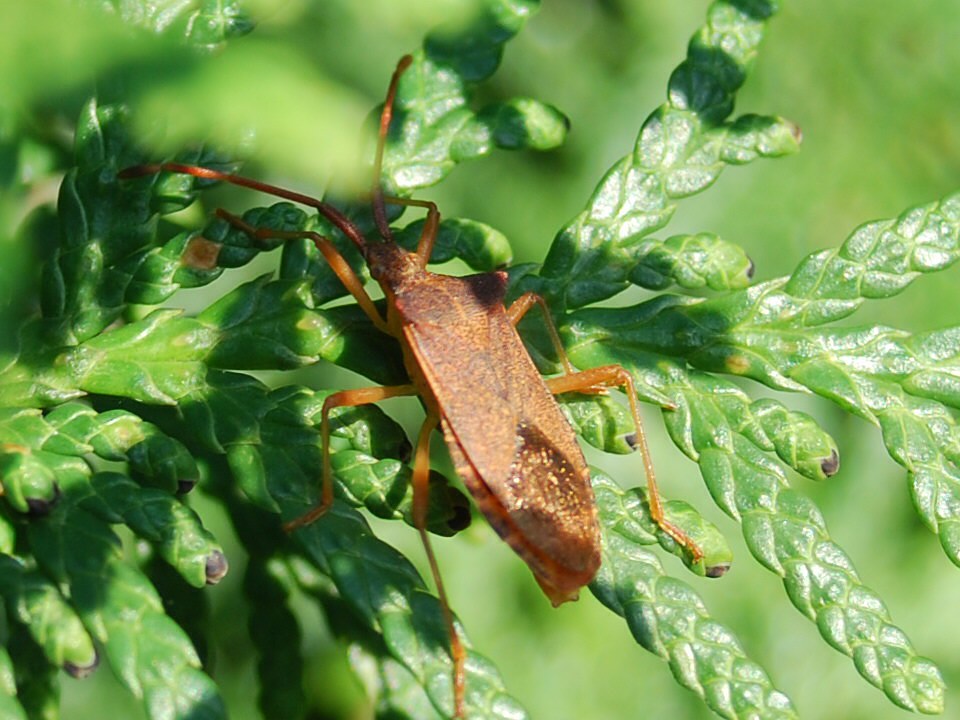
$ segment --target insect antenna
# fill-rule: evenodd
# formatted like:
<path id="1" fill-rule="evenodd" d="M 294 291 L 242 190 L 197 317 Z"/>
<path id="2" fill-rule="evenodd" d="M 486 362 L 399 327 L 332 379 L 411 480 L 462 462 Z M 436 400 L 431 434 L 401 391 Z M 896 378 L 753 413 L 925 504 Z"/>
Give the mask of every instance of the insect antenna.
<path id="1" fill-rule="evenodd" d="M 373 170 L 372 206 L 373 216 L 381 237 L 386 241 L 394 241 L 386 215 L 386 205 L 381 184 L 382 163 L 387 133 L 392 119 L 395 99 L 400 78 L 402 74 L 412 63 L 411 55 L 405 55 L 399 62 L 392 76 L 380 118 L 378 138 Z"/>
<path id="2" fill-rule="evenodd" d="M 201 166 L 171 162 L 143 164 L 122 169 L 116 176 L 120 179 L 133 179 L 165 172 L 185 174 L 199 178 L 225 182 L 314 208 L 326 218 L 363 252 L 366 245 L 364 237 L 353 223 L 332 205 L 307 195 L 239 175 L 224 172 Z"/>

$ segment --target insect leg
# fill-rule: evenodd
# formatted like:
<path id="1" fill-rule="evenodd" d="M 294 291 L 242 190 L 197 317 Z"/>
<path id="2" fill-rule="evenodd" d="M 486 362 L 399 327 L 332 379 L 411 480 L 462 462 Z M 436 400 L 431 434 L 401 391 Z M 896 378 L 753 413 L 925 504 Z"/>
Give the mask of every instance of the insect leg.
<path id="1" fill-rule="evenodd" d="M 353 223 L 336 208 L 329 204 L 310 196 L 239 175 L 223 172 L 200 166 L 171 162 L 137 165 L 123 169 L 116 176 L 121 179 L 133 179 L 153 175 L 162 172 L 185 174 L 199 178 L 220 181 L 247 188 L 314 208 L 326 218 L 356 245 L 362 252 L 367 244 L 364 237 Z"/>
<path id="2" fill-rule="evenodd" d="M 453 617 L 441 577 L 438 564 L 426 528 L 429 486 L 429 444 L 430 436 L 439 423 L 439 417 L 431 413 L 426 418 L 421 428 L 416 446 L 412 479 L 413 497 L 413 520 L 421 538 L 434 580 L 450 641 L 451 656 L 453 664 L 454 708 L 456 718 L 464 718 L 465 672 L 466 653 L 455 627 Z"/>
<path id="3" fill-rule="evenodd" d="M 320 518 L 329 508 L 333 501 L 332 468 L 329 449 L 329 411 L 336 407 L 352 407 L 373 403 L 393 397 L 415 395 L 419 392 L 413 384 L 394 386 L 378 386 L 342 391 L 333 393 L 326 398 L 322 407 L 321 416 L 322 470 L 321 498 L 318 504 L 304 515 L 284 524 L 283 529 L 288 532 L 309 524 Z"/>
<path id="4" fill-rule="evenodd" d="M 219 207 L 216 211 L 217 216 L 242 230 L 255 239 L 261 240 L 271 238 L 286 240 L 304 238 L 311 240 L 348 291 L 357 301 L 361 308 L 379 330 L 386 333 L 390 333 L 386 322 L 381 316 L 357 275 L 340 253 L 327 238 L 313 231 L 283 231 L 252 226 L 237 216 Z"/>
<path id="5" fill-rule="evenodd" d="M 577 371 L 569 359 L 560 339 L 557 329 L 545 300 L 538 294 L 531 292 L 526 292 L 515 300 L 506 310 L 507 316 L 515 327 L 535 303 L 541 308 L 551 341 L 567 375 L 575 374 Z"/>
<path id="6" fill-rule="evenodd" d="M 422 267 L 426 266 L 430 259 L 435 241 L 440 220 L 440 213 L 435 203 L 431 201 L 387 196 L 382 198 L 385 203 L 396 204 L 413 207 L 427 208 L 427 217 L 418 244 L 416 254 L 420 258 Z"/>
<path id="7" fill-rule="evenodd" d="M 547 330 L 555 351 L 564 368 L 564 376 L 574 375 L 578 372 L 570 360 L 563 345 L 547 304 L 543 297 L 536 293 L 527 292 L 516 299 L 506 310 L 508 317 L 515 327 L 535 303 L 542 311 Z M 594 387 L 584 386 L 577 391 L 586 394 L 606 394 L 607 385 L 599 385 Z"/>
<path id="8" fill-rule="evenodd" d="M 668 521 L 665 516 L 662 501 L 657 486 L 653 465 L 638 408 L 637 395 L 633 379 L 629 372 L 619 365 L 608 365 L 544 380 L 553 394 L 569 392 L 581 392 L 583 387 L 589 390 L 599 387 L 619 387 L 624 389 L 627 395 L 636 429 L 636 446 L 641 452 L 647 479 L 650 514 L 657 525 L 690 553 L 695 563 L 703 557 L 703 552 L 696 543 L 679 528 Z"/>

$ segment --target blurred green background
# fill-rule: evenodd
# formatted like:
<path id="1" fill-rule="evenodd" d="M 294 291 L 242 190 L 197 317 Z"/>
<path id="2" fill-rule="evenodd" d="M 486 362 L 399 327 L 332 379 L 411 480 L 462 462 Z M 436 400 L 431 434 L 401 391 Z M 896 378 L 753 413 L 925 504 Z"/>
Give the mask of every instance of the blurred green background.
<path id="1" fill-rule="evenodd" d="M 260 0 L 248 4 L 259 28 L 212 59 L 194 56 L 170 42 L 131 42 L 110 19 L 55 0 L 19 4 L 10 0 L 0 6 L 0 254 L 0 348 L 13 346 L 11 327 L 31 306 L 23 300 L 36 280 L 38 248 L 18 243 L 16 229 L 41 217 L 69 160 L 70 127 L 96 76 L 101 91 L 131 96 L 144 140 L 206 137 L 254 151 L 246 173 L 316 194 L 361 166 L 362 120 L 381 99 L 396 58 L 418 46 L 426 30 L 463 10 L 461 1 Z M 798 123 L 806 138 L 800 156 L 731 169 L 707 193 L 684 203 L 666 234 L 708 230 L 743 245 L 756 263 L 759 282 L 787 273 L 810 251 L 838 245 L 856 225 L 942 196 L 960 188 L 960 8 L 954 0 L 857 3 L 789 2 L 773 23 L 737 111 L 782 115 Z M 642 119 L 663 101 L 668 74 L 682 58 L 689 35 L 702 23 L 707 3 L 654 0 L 551 0 L 507 48 L 501 68 L 477 99 L 530 95 L 557 105 L 573 122 L 567 145 L 549 154 L 505 153 L 462 166 L 442 185 L 422 195 L 437 201 L 445 215 L 481 219 L 509 235 L 518 261 L 540 261 L 556 229 L 579 211 L 605 169 L 631 149 Z M 462 538 L 436 542 L 450 597 L 476 648 L 499 665 L 510 689 L 537 718 L 713 718 L 693 695 L 675 685 L 663 663 L 634 645 L 623 623 L 585 593 L 581 602 L 552 610 L 521 562 L 479 521 Z M 886 456 L 875 429 L 823 402 L 790 396 L 784 402 L 815 415 L 838 439 L 842 457 L 841 472 L 821 486 L 795 479 L 823 508 L 831 531 L 920 651 L 940 664 L 949 685 L 947 717 L 960 717 L 960 575 L 913 513 L 902 470 Z M 731 626 L 806 719 L 906 718 L 858 675 L 848 659 L 828 648 L 812 625 L 790 606 L 778 580 L 752 561 L 734 524 L 714 510 L 692 464 L 671 445 L 653 411 L 647 410 L 653 451 L 666 496 L 686 498 L 712 518 L 731 539 L 738 560 L 726 578 L 708 581 L 688 576 L 671 557 L 663 562 L 704 594 L 714 616 Z M 238 590 L 243 560 L 233 553 L 231 577 L 208 591 L 214 604 L 215 678 L 222 684 L 234 719 L 256 718 L 254 672 Z M 958 324 L 960 267 L 921 280 L 896 299 L 869 304 L 848 323 L 883 323 L 918 331 Z M 323 718 L 368 718 L 343 657 L 317 613 L 303 603 L 304 645 L 313 656 L 307 681 Z M 87 681 L 64 681 L 64 718 L 143 717 L 138 705 L 103 670 Z M 176 301 L 188 308 L 204 307 L 226 287 L 272 267 L 273 256 L 201 290 L 181 292 Z M 589 459 L 628 485 L 642 481 L 639 460 L 593 454 Z M 364 382 L 323 366 L 276 380 L 348 387 Z M 378 523 L 377 528 L 423 566 L 415 531 Z M 199 498 L 196 505 L 222 541 L 229 542 L 228 522 Z M 225 189 L 217 200 L 234 209 L 246 201 Z M 415 425 L 416 405 L 388 406 Z M 747 384 L 754 396 L 767 390 Z"/>

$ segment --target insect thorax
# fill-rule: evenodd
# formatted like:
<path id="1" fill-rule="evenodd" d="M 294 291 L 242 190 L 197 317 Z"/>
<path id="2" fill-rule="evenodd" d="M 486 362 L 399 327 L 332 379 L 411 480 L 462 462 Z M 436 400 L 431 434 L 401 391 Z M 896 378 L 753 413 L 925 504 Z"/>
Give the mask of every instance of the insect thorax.
<path id="1" fill-rule="evenodd" d="M 418 255 L 408 251 L 393 242 L 379 242 L 366 245 L 365 257 L 372 277 L 383 286 L 396 292 L 404 286 L 421 277 L 424 270 Z"/>

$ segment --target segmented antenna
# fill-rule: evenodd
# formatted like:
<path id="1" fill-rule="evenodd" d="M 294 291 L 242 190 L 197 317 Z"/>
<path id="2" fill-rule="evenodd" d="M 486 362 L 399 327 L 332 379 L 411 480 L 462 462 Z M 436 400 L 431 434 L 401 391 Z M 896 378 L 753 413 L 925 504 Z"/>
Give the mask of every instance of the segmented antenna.
<path id="1" fill-rule="evenodd" d="M 405 55 L 400 60 L 392 76 L 383 108 L 381 112 L 378 139 L 373 169 L 372 208 L 375 223 L 381 236 L 385 240 L 392 242 L 393 238 L 386 215 L 384 196 L 381 184 L 382 163 L 387 133 L 392 119 L 394 103 L 401 74 L 411 65 L 413 59 L 411 55 Z"/>

